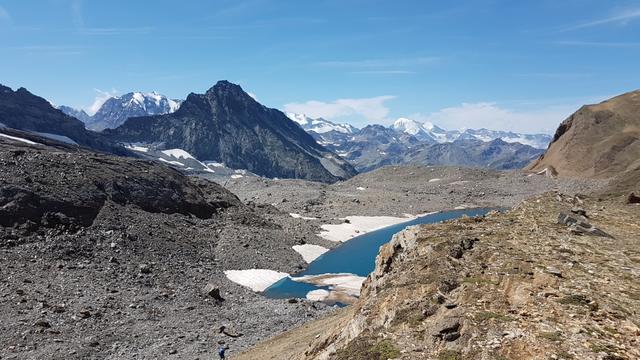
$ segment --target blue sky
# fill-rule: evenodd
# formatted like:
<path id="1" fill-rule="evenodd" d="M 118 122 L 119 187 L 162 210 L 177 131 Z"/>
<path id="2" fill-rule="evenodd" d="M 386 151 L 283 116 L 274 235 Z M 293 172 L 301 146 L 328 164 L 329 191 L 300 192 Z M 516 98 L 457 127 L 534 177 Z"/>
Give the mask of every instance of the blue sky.
<path id="1" fill-rule="evenodd" d="M 0 0 L 0 82 L 14 88 L 23 86 L 57 104 L 88 108 L 106 94 L 156 90 L 173 98 L 185 98 L 189 92 L 204 92 L 221 78 L 239 83 L 267 106 L 302 112 L 360 126 L 370 123 L 388 124 L 400 116 L 433 122 L 447 128 L 480 127 L 526 131 L 553 131 L 558 123 L 584 103 L 591 103 L 640 87 L 640 1 L 562 0 L 377 1 L 373 0 L 223 0 L 179 1 Z"/>

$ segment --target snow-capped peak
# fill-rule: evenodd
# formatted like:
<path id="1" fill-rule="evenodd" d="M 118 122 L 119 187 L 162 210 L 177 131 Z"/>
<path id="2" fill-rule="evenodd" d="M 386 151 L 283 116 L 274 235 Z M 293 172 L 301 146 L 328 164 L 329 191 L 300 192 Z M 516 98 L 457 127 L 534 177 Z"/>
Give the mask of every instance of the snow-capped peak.
<path id="1" fill-rule="evenodd" d="M 293 121 L 299 124 L 304 130 L 308 131 L 312 131 L 319 134 L 328 133 L 326 132 L 334 131 L 346 134 L 351 134 L 357 129 L 352 126 L 348 124 L 337 124 L 322 118 L 313 119 L 304 114 L 286 113 L 286 116 Z"/>
<path id="2" fill-rule="evenodd" d="M 411 135 L 416 135 L 424 130 L 421 124 L 414 120 L 406 118 L 399 118 L 394 122 L 393 127 L 396 130 L 401 131 L 407 133 Z"/>
<path id="3" fill-rule="evenodd" d="M 101 131 L 106 128 L 114 128 L 119 126 L 130 117 L 134 117 L 172 113 L 178 110 L 181 104 L 181 101 L 172 100 L 154 91 L 150 92 L 131 92 L 123 95 L 111 97 L 104 102 L 95 114 L 91 116 L 80 114 L 72 109 L 60 109 L 72 116 L 76 116 L 85 123 L 87 127 L 93 130 Z"/>
<path id="4" fill-rule="evenodd" d="M 306 125 L 310 123 L 312 119 L 303 114 L 299 114 L 288 112 L 287 111 L 286 116 L 293 121 L 304 127 Z"/>

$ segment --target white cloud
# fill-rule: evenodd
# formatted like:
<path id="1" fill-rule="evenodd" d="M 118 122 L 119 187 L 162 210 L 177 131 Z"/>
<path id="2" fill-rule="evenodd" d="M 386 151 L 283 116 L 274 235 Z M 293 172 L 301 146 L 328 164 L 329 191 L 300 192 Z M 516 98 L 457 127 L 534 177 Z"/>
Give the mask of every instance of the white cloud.
<path id="1" fill-rule="evenodd" d="M 477 103 L 464 103 L 459 106 L 445 108 L 427 115 L 413 114 L 413 118 L 420 121 L 428 121 L 447 129 L 486 128 L 496 130 L 506 130 L 531 133 L 536 132 L 553 133 L 560 122 L 578 109 L 580 105 L 570 105 L 552 106 L 529 111 L 521 111 L 504 108 L 493 102 L 479 102 Z"/>
<path id="2" fill-rule="evenodd" d="M 387 95 L 369 98 L 351 99 L 339 99 L 332 102 L 325 102 L 313 100 L 302 103 L 289 103 L 284 106 L 286 112 L 305 114 L 310 117 L 315 118 L 321 117 L 330 120 L 341 117 L 350 116 L 360 117 L 370 121 L 384 121 L 390 110 L 384 103 L 396 97 Z"/>
<path id="3" fill-rule="evenodd" d="M 632 21 L 637 20 L 640 16 L 640 8 L 631 8 L 613 13 L 609 16 L 594 20 L 577 24 L 563 29 L 563 31 L 569 31 L 598 26 L 604 25 L 613 24 L 625 25 Z"/>
<path id="4" fill-rule="evenodd" d="M 94 115 L 100 108 L 108 99 L 117 95 L 118 91 L 114 89 L 110 91 L 103 91 L 99 89 L 93 89 L 97 94 L 95 98 L 93 104 L 88 107 L 84 110 L 90 115 Z"/>

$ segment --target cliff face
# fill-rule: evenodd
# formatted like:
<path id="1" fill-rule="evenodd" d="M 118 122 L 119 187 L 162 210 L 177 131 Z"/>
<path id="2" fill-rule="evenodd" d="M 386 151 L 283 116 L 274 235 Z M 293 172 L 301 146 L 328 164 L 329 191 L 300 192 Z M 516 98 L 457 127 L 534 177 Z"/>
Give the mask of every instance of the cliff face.
<path id="1" fill-rule="evenodd" d="M 636 279 L 639 273 L 637 225 L 640 221 L 636 206 L 608 203 L 550 193 L 524 202 L 515 209 L 505 214 L 491 214 L 483 218 L 467 218 L 441 224 L 410 228 L 396 235 L 393 240 L 382 248 L 376 262 L 376 267 L 363 286 L 361 298 L 349 318 L 314 341 L 305 354 L 307 359 L 543 359 L 552 358 L 575 359 L 630 359 L 639 357 L 640 287 Z M 574 228 L 558 223 L 558 214 L 563 211 L 578 217 L 569 211 L 578 205 L 589 215 L 588 221 L 614 237 L 610 238 L 586 235 Z"/>
<path id="2" fill-rule="evenodd" d="M 608 178 L 627 171 L 640 167 L 640 91 L 635 91 L 615 97 L 599 104 L 584 106 L 560 124 L 548 149 L 540 158 L 529 165 L 528 169 L 534 171 L 541 171 L 547 168 L 554 168 L 560 176 L 600 178 Z"/>

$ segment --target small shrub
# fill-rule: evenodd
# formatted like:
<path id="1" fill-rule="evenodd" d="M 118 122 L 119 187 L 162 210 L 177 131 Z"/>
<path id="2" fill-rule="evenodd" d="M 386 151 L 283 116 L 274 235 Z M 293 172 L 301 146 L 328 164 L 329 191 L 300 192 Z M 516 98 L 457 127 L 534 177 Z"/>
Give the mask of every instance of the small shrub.
<path id="1" fill-rule="evenodd" d="M 440 360 L 462 360 L 462 356 L 460 352 L 451 350 L 444 350 L 439 353 L 438 352 L 437 359 Z"/>
<path id="2" fill-rule="evenodd" d="M 562 340 L 562 335 L 560 332 L 556 331 L 557 332 L 543 332 L 539 334 L 539 336 L 545 339 L 556 342 Z"/>

